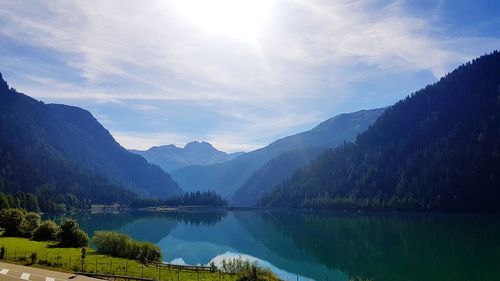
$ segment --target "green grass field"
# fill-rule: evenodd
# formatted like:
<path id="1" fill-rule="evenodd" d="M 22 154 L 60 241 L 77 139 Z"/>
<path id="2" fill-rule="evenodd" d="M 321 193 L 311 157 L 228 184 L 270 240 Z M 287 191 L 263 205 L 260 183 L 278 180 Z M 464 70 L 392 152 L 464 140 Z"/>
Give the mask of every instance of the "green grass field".
<path id="1" fill-rule="evenodd" d="M 9 262 L 37 267 L 69 272 L 82 271 L 81 249 L 77 248 L 57 248 L 54 243 L 40 242 L 32 241 L 24 238 L 4 237 L 0 237 L 0 247 L 4 246 L 6 250 L 4 260 Z M 88 248 L 83 270 L 87 272 L 95 272 L 107 274 L 124 275 L 139 277 L 149 278 L 157 280 L 192 280 L 196 281 L 201 280 L 236 280 L 236 276 L 219 273 L 181 271 L 150 266 L 144 266 L 136 261 L 112 257 L 99 254 L 93 249 Z M 36 262 L 32 263 L 31 254 L 36 252 Z"/>

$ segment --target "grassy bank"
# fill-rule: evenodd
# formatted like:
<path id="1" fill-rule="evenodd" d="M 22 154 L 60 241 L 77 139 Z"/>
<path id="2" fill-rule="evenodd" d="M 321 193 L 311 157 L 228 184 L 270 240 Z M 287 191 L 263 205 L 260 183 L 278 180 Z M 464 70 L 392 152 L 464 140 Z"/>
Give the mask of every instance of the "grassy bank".
<path id="1" fill-rule="evenodd" d="M 68 272 L 81 271 L 82 267 L 80 248 L 59 248 L 53 243 L 32 241 L 24 238 L 4 237 L 0 237 L 0 247 L 5 246 L 5 261 L 26 265 Z M 171 269 L 159 268 L 151 266 L 144 266 L 137 261 L 111 257 L 99 254 L 93 249 L 88 248 L 87 254 L 83 271 L 109 274 L 124 275 L 149 278 L 157 280 L 197 280 L 237 280 L 236 276 L 222 273 L 196 272 L 179 271 Z M 36 252 L 36 258 L 32 264 L 32 254 Z"/>

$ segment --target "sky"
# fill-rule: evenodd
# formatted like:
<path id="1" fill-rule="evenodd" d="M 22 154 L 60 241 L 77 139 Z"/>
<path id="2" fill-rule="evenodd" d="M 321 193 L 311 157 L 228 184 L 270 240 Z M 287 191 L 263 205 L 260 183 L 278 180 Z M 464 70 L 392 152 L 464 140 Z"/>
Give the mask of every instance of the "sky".
<path id="1" fill-rule="evenodd" d="M 155 145 L 174 144 L 180 147 L 193 140 L 206 141 L 227 152 L 248 151 L 264 146 L 278 138 L 304 131 L 337 114 L 388 106 L 441 77 L 458 66 L 476 57 L 500 48 L 500 0 L 416 0 L 412 1 L 342 0 L 161 0 L 140 1 L 112 0 L 50 1 L 0 0 L 0 71 L 11 87 L 47 103 L 61 103 L 86 108 L 106 127 L 120 144 L 129 149 L 146 149 Z"/>

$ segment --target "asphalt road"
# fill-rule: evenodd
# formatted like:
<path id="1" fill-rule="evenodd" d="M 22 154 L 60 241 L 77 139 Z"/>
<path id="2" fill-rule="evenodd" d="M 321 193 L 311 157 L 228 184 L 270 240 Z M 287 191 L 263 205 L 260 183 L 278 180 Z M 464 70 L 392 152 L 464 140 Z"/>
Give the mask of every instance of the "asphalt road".
<path id="1" fill-rule="evenodd" d="M 65 280 L 78 281 L 102 281 L 102 280 L 73 274 L 60 272 L 49 270 L 19 265 L 0 262 L 0 281 L 27 281 L 25 280 L 33 281 L 61 281 Z"/>

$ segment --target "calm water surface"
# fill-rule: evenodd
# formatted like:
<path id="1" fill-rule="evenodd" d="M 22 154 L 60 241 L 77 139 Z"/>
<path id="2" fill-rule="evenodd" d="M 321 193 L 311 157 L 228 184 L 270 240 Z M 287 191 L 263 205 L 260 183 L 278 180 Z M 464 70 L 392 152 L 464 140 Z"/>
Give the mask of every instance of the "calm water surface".
<path id="1" fill-rule="evenodd" d="M 180 264 L 207 264 L 213 261 L 218 264 L 223 258 L 239 256 L 258 261 L 262 265 L 272 268 L 276 273 L 289 280 L 322 280 L 348 280 L 350 276 L 358 276 L 379 281 L 439 281 L 451 281 L 500 280 L 500 216 L 478 215 L 445 215 L 379 214 L 375 215 L 359 214 L 340 214 L 305 212 L 234 211 L 230 212 L 210 212 L 160 213 L 136 212 L 117 214 L 80 215 L 76 217 L 83 229 L 92 234 L 96 230 L 113 230 L 129 234 L 135 239 L 153 242 L 162 248 L 165 261 Z"/>

